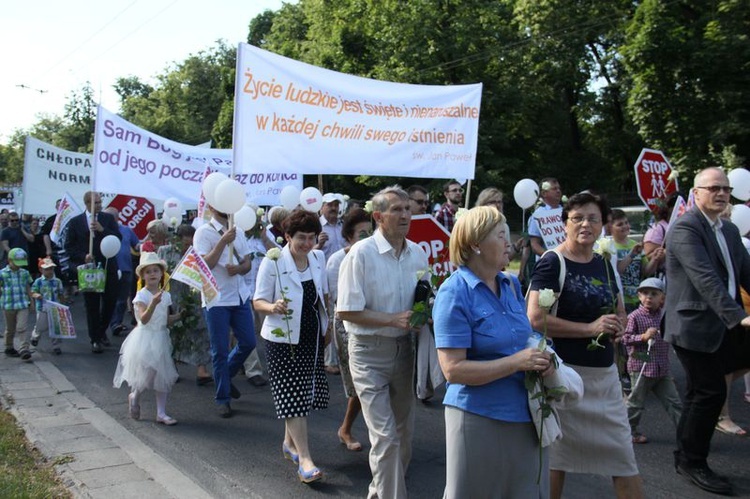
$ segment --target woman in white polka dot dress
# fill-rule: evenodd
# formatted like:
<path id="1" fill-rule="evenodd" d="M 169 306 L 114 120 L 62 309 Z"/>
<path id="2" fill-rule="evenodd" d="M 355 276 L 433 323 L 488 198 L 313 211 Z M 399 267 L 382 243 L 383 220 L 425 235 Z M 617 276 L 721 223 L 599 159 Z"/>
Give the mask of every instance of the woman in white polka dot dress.
<path id="1" fill-rule="evenodd" d="M 329 390 L 324 370 L 323 355 L 328 324 L 327 306 L 328 292 L 324 255 L 321 251 L 312 249 L 322 228 L 315 213 L 300 210 L 292 213 L 284 222 L 284 232 L 287 243 L 278 256 L 270 253 L 261 263 L 257 278 L 253 306 L 259 312 L 266 315 L 260 334 L 266 341 L 267 362 L 272 394 L 278 418 L 285 420 L 285 435 L 282 449 L 284 456 L 297 464 L 298 477 L 304 484 L 321 480 L 323 475 L 313 462 L 308 447 L 307 416 L 310 410 L 328 408 Z"/>

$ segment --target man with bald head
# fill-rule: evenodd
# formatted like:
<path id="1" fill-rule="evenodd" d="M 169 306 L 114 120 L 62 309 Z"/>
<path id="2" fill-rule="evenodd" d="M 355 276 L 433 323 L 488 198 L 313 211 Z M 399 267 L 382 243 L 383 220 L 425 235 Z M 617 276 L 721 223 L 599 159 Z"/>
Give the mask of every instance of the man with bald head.
<path id="1" fill-rule="evenodd" d="M 742 306 L 740 287 L 750 290 L 750 257 L 742 244 L 740 232 L 735 225 L 719 217 L 728 205 L 732 189 L 724 172 L 718 168 L 707 168 L 696 174 L 693 190 L 696 206 L 677 220 L 667 233 L 666 244 L 667 290 L 665 340 L 672 344 L 687 376 L 685 404 L 677 430 L 676 471 L 701 489 L 718 494 L 732 494 L 732 487 L 727 479 L 714 473 L 707 464 L 711 439 L 727 393 L 725 375 L 747 365 L 747 347 L 750 336 L 750 318 Z"/>

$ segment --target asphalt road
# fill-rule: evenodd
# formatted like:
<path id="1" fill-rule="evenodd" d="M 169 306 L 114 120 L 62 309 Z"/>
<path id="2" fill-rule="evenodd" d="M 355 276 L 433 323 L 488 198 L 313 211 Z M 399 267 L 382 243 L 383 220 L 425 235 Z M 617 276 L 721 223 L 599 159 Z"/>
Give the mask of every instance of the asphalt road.
<path id="1" fill-rule="evenodd" d="M 81 296 L 77 297 L 73 307 L 74 321 L 79 330 L 77 339 L 63 342 L 63 355 L 53 356 L 48 341 L 42 340 L 37 355 L 54 363 L 78 389 L 142 441 L 181 470 L 214 496 L 224 498 L 365 497 L 370 477 L 367 454 L 369 447 L 364 423 L 360 416 L 355 426 L 355 434 L 365 446 L 365 452 L 349 452 L 338 441 L 336 432 L 345 411 L 345 399 L 339 376 L 328 375 L 331 397 L 328 410 L 313 412 L 309 418 L 310 447 L 314 459 L 326 476 L 323 482 L 313 486 L 302 485 L 296 477 L 295 467 L 282 457 L 283 422 L 276 419 L 269 387 L 255 388 L 241 376 L 234 379 L 243 396 L 232 404 L 235 414 L 231 419 L 219 419 L 213 401 L 213 385 L 198 387 L 195 383 L 195 368 L 187 365 L 177 366 L 182 379 L 173 389 L 167 407 L 168 413 L 180 422 L 169 428 L 154 423 L 155 403 L 148 392 L 142 399 L 142 421 L 127 418 L 127 388 L 116 389 L 111 386 L 121 338 L 113 338 L 113 345 L 100 355 L 90 353 Z M 650 438 L 650 443 L 636 446 L 636 454 L 648 498 L 694 498 L 715 497 L 685 482 L 673 470 L 674 429 L 657 400 L 650 397 L 641 431 Z M 413 458 L 406 483 L 412 498 L 441 498 L 445 477 L 445 460 L 443 410 L 439 401 L 427 405 L 417 403 Z M 715 470 L 731 478 L 739 497 L 750 497 L 750 438 L 718 434 L 714 437 L 710 463 Z M 566 483 L 565 498 L 615 497 L 609 478 L 584 475 L 569 475 Z M 743 383 L 738 380 L 731 389 L 730 406 L 735 422 L 750 429 L 750 405 L 742 401 Z M 684 375 L 677 361 L 673 359 L 673 369 L 680 391 L 684 386 Z"/>

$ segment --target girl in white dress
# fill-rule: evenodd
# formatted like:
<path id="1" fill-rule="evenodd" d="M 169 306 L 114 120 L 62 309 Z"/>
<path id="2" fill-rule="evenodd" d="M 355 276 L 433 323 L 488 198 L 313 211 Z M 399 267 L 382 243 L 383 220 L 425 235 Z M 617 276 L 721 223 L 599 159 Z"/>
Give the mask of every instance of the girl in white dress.
<path id="1" fill-rule="evenodd" d="M 157 410 L 156 422 L 169 426 L 176 424 L 176 420 L 166 414 L 166 403 L 168 394 L 178 377 L 172 358 L 172 346 L 167 326 L 178 319 L 180 314 L 169 314 L 169 307 L 172 303 L 169 292 L 161 290 L 165 283 L 166 263 L 154 253 L 143 251 L 136 272 L 144 286 L 136 295 L 133 301 L 134 309 L 138 324 L 130 333 L 121 346 L 119 360 L 114 378 L 114 387 L 119 388 L 124 380 L 130 387 L 131 391 L 128 397 L 130 418 L 140 419 L 140 397 L 146 389 L 155 389 Z"/>

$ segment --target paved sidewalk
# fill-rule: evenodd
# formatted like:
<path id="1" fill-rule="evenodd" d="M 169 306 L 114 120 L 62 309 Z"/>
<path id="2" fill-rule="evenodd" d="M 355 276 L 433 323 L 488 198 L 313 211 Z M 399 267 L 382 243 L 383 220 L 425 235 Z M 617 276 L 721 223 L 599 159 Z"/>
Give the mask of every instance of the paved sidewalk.
<path id="1" fill-rule="evenodd" d="M 80 393 L 52 363 L 40 360 L 32 363 L 23 363 L 16 359 L 0 358 L 0 391 L 3 407 L 16 417 L 29 439 L 50 461 L 57 462 L 56 468 L 65 484 L 77 498 L 141 498 L 145 497 L 174 498 L 210 498 L 209 494 L 191 479 L 140 441 L 115 420 Z"/>

